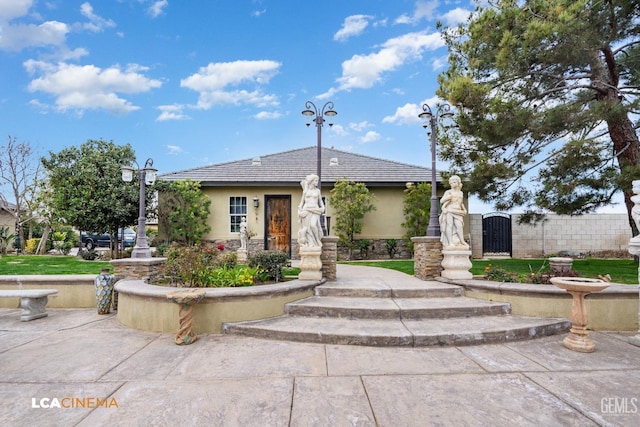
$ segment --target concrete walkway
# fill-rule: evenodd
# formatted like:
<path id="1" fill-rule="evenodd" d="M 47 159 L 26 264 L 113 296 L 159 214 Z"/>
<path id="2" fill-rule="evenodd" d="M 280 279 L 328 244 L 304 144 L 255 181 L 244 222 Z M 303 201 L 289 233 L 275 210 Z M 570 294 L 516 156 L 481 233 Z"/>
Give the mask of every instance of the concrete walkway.
<path id="1" fill-rule="evenodd" d="M 4 426 L 289 426 L 537 426 L 640 425 L 640 348 L 627 344 L 625 334 L 598 332 L 591 333 L 598 346 L 594 354 L 575 353 L 562 346 L 562 335 L 512 343 L 461 347 L 389 348 L 296 343 L 226 335 L 205 335 L 190 346 L 176 346 L 172 335 L 135 331 L 119 325 L 113 314 L 100 316 L 92 309 L 48 309 L 49 317 L 20 323 L 20 309 L 1 309 L 0 314 L 0 424 Z"/>

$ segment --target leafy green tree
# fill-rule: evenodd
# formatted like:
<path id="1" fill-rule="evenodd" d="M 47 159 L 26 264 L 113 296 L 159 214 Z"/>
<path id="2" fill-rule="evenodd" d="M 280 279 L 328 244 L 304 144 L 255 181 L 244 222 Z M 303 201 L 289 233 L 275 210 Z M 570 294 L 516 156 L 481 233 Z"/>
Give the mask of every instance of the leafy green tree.
<path id="1" fill-rule="evenodd" d="M 334 228 L 335 232 L 338 237 L 340 242 L 348 247 L 350 258 L 355 245 L 355 235 L 361 233 L 363 224 L 362 221 L 366 213 L 376 209 L 373 203 L 374 199 L 374 195 L 370 193 L 368 189 L 364 183 L 356 183 L 345 179 L 338 179 L 335 185 L 331 192 L 329 202 L 332 206 L 336 214 L 336 222 Z"/>
<path id="2" fill-rule="evenodd" d="M 431 184 L 427 183 L 419 183 L 408 186 L 404 191 L 403 212 L 405 220 L 402 224 L 406 231 L 403 237 L 408 248 L 413 254 L 413 243 L 410 239 L 413 237 L 426 235 L 426 231 L 429 223 L 431 204 Z"/>
<path id="3" fill-rule="evenodd" d="M 468 23 L 444 32 L 449 51 L 449 69 L 439 76 L 439 95 L 457 107 L 458 136 L 443 137 L 439 144 L 444 158 L 450 161 L 454 169 L 465 176 L 468 190 L 484 201 L 492 202 L 499 211 L 521 206 L 529 214 L 525 219 L 532 220 L 549 211 L 561 214 L 583 214 L 610 203 L 614 194 L 622 189 L 633 234 L 638 233 L 629 213 L 633 207 L 631 181 L 640 178 L 640 147 L 638 137 L 638 122 L 631 119 L 639 112 L 640 76 L 640 2 L 624 0 L 531 0 L 525 1 L 499 0 L 477 10 Z"/>
<path id="4" fill-rule="evenodd" d="M 47 171 L 52 194 L 46 196 L 56 217 L 79 230 L 102 233 L 107 232 L 116 237 L 118 228 L 136 223 L 139 209 L 139 193 L 138 176 L 134 177 L 134 183 L 123 182 L 120 167 L 125 164 L 131 164 L 136 157 L 131 145 L 120 146 L 101 140 L 89 140 L 79 147 L 73 146 L 56 153 L 50 152 L 48 158 L 43 158 L 42 163 Z M 147 186 L 146 203 L 147 213 L 153 213 L 153 189 Z"/>
<path id="5" fill-rule="evenodd" d="M 161 202 L 158 209 L 159 226 L 163 231 L 164 236 L 171 241 L 190 246 L 200 242 L 211 229 L 207 222 L 210 212 L 211 200 L 201 191 L 200 182 L 188 180 L 164 181 L 159 184 L 160 198 Z"/>

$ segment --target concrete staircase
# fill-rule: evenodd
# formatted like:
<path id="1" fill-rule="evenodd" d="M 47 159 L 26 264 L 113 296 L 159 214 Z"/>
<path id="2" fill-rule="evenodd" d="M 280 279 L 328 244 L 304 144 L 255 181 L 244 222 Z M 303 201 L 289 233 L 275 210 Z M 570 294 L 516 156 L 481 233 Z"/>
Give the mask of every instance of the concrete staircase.
<path id="1" fill-rule="evenodd" d="M 469 345 L 501 342 L 546 336 L 568 331 L 570 327 L 569 320 L 518 316 L 510 314 L 510 305 L 463 297 L 463 288 L 434 281 L 423 281 L 408 275 L 380 268 L 344 266 L 339 265 L 338 281 L 326 283 L 317 287 L 314 296 L 287 304 L 284 316 L 248 322 L 228 323 L 223 326 L 223 332 L 263 338 L 331 344 L 344 344 L 378 346 L 418 346 Z"/>

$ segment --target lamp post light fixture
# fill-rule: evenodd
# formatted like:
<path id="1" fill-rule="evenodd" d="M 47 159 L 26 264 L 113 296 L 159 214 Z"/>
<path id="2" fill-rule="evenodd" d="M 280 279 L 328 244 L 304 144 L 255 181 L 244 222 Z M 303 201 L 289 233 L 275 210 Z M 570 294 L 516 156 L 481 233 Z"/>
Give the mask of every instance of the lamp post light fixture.
<path id="1" fill-rule="evenodd" d="M 325 103 L 319 111 L 314 102 L 308 101 L 305 104 L 305 110 L 302 111 L 302 115 L 310 118 L 315 115 L 314 119 L 311 120 L 315 122 L 317 129 L 317 157 L 316 174 L 318 177 L 318 182 L 317 186 L 318 190 L 321 190 L 322 184 L 322 148 L 321 150 L 322 143 L 322 128 L 325 121 L 325 116 L 331 118 L 337 115 L 337 113 L 334 109 L 334 104 L 331 100 Z M 323 235 L 327 235 L 327 228 L 325 222 L 325 216 L 323 212 L 321 219 L 321 223 Z M 329 126 L 332 127 L 333 123 L 329 121 Z M 310 126 L 310 122 L 308 122 L 306 126 Z"/>
<path id="2" fill-rule="evenodd" d="M 315 119 L 311 120 L 315 122 L 317 129 L 317 169 L 316 173 L 319 178 L 317 188 L 321 189 L 322 182 L 321 171 L 321 154 L 322 128 L 325 121 L 324 116 L 332 118 L 338 114 L 335 110 L 333 102 L 329 101 L 325 103 L 320 111 L 313 102 L 307 101 L 305 104 L 305 110 L 302 111 L 302 114 L 307 117 L 311 117 L 315 115 Z M 333 123 L 329 122 L 329 127 L 333 126 Z M 306 126 L 310 126 L 309 122 Z"/>
<path id="3" fill-rule="evenodd" d="M 430 126 L 431 158 L 431 187 L 432 193 L 431 198 L 430 217 L 427 229 L 427 236 L 439 237 L 441 234 L 439 222 L 439 202 L 437 196 L 436 163 L 436 137 L 438 122 L 444 119 L 453 119 L 453 114 L 450 110 L 450 105 L 445 103 L 437 107 L 434 115 L 429 105 L 425 103 L 422 107 L 422 112 L 417 116 L 424 121 L 422 127 L 426 129 Z"/>
<path id="4" fill-rule="evenodd" d="M 153 160 L 148 157 L 143 168 L 139 168 L 138 164 L 134 159 L 133 161 L 138 167 L 137 171 L 140 185 L 139 200 L 139 210 L 138 225 L 136 239 L 136 244 L 132 252 L 131 258 L 151 258 L 151 250 L 148 244 L 148 240 L 146 234 L 146 211 L 145 207 L 146 197 L 146 185 L 152 185 L 156 182 L 157 169 L 153 168 Z M 121 166 L 122 176 L 123 182 L 131 182 L 133 179 L 133 174 L 136 169 L 130 166 Z"/>

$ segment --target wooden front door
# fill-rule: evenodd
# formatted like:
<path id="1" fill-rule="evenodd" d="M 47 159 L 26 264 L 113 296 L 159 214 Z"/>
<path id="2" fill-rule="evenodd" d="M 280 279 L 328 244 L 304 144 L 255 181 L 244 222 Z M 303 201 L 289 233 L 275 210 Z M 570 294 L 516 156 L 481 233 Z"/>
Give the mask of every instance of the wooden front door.
<path id="1" fill-rule="evenodd" d="M 291 256 L 291 196 L 287 195 L 281 196 L 265 196 L 266 201 L 265 228 L 265 249 L 270 250 L 287 252 Z"/>

